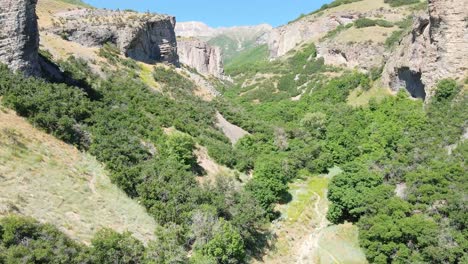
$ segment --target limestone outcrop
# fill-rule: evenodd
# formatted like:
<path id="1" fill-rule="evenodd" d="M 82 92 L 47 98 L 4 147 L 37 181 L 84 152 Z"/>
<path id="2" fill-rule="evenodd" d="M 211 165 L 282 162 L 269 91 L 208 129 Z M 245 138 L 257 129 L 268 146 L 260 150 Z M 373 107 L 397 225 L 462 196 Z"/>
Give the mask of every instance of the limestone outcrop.
<path id="1" fill-rule="evenodd" d="M 389 86 L 392 90 L 396 91 L 402 88 L 406 88 L 414 98 L 430 98 L 434 93 L 434 88 L 438 80 L 446 78 L 453 78 L 458 79 L 466 77 L 468 73 L 468 21 L 466 17 L 468 13 L 468 0 L 429 0 L 428 14 L 421 14 L 415 18 L 411 33 L 402 40 L 399 45 L 389 57 L 383 72 L 382 80 L 384 85 Z"/>
<path id="2" fill-rule="evenodd" d="M 15 71 L 21 71 L 27 75 L 39 75 L 40 71 L 38 50 L 39 46 L 39 37 L 36 13 L 36 8 L 37 0 L 0 0 L 0 62 L 6 64 L 11 69 Z"/>
<path id="3" fill-rule="evenodd" d="M 334 29 L 340 25 L 344 25 L 358 18 L 357 14 L 343 13 L 341 14 L 336 14 L 332 16 L 324 16 L 320 17 L 312 16 L 306 17 L 297 21 L 274 29 L 267 35 L 263 37 L 264 42 L 268 44 L 271 58 L 276 58 L 284 55 L 289 51 L 295 48 L 299 44 L 308 41 L 316 40 L 328 32 Z"/>
<path id="4" fill-rule="evenodd" d="M 170 16 L 146 13 L 139 13 L 128 11 L 116 11 L 93 9 L 81 9 L 57 14 L 57 19 L 54 23 L 53 32 L 60 35 L 68 40 L 76 42 L 86 46 L 100 46 L 106 43 L 114 43 L 121 51 L 126 56 L 136 60 L 148 63 L 163 62 L 178 65 L 177 44 L 174 28 L 176 23 L 175 17 Z"/>
<path id="5" fill-rule="evenodd" d="M 369 70 L 380 67 L 384 62 L 384 55 L 386 54 L 386 50 L 383 44 L 363 42 L 359 43 L 338 43 L 332 41 L 328 41 L 317 44 L 317 57 L 324 57 L 325 64 L 350 68 L 357 68 L 368 71 Z"/>
<path id="6" fill-rule="evenodd" d="M 224 73 L 221 50 L 219 47 L 214 47 L 209 45 L 205 42 L 195 39 L 178 39 L 178 53 L 180 62 L 189 66 L 196 69 L 200 73 L 204 75 L 211 75 L 218 78 L 223 78 Z"/>

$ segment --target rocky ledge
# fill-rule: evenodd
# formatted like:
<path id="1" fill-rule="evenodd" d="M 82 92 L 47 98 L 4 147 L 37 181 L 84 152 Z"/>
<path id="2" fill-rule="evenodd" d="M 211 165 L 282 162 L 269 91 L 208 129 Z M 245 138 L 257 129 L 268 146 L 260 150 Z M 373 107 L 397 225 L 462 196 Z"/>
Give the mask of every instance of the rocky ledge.
<path id="1" fill-rule="evenodd" d="M 163 62 L 178 65 L 179 61 L 177 53 L 177 43 L 174 29 L 176 24 L 175 17 L 163 15 L 147 13 L 140 13 L 129 11 L 116 11 L 93 9 L 81 9 L 57 14 L 54 22 L 54 26 L 51 30 L 53 33 L 58 34 L 67 40 L 79 43 L 85 46 L 101 46 L 106 43 L 112 43 L 116 45 L 125 56 L 147 63 Z"/>
<path id="2" fill-rule="evenodd" d="M 28 75 L 39 75 L 40 71 L 38 51 L 39 43 L 39 37 L 36 13 L 35 14 L 37 0 L 0 0 L 0 63 L 4 63 L 11 69 L 15 71 L 21 71 Z"/>

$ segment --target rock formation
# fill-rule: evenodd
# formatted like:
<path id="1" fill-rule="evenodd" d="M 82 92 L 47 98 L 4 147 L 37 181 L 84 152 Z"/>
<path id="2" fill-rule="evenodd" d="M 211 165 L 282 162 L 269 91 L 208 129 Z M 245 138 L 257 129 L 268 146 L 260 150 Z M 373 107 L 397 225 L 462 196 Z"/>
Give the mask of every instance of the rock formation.
<path id="1" fill-rule="evenodd" d="M 0 0 L 0 62 L 6 64 L 11 69 L 15 71 L 21 71 L 28 75 L 36 75 L 40 74 L 39 58 L 38 53 L 39 41 L 39 37 L 36 13 L 36 8 L 37 0 Z"/>
<path id="2" fill-rule="evenodd" d="M 314 16 L 310 16 L 277 28 L 273 29 L 273 31 L 264 37 L 264 41 L 268 44 L 271 58 L 276 58 L 284 55 L 289 51 L 295 48 L 299 44 L 308 41 L 317 40 L 326 33 L 334 29 L 340 25 L 343 25 L 349 23 L 358 18 L 358 14 L 352 14 L 345 12 L 346 13 L 335 14 L 332 16 L 324 16 L 318 17 Z"/>
<path id="3" fill-rule="evenodd" d="M 224 62 L 228 61 L 245 50 L 252 48 L 260 44 L 265 44 L 258 41 L 264 35 L 269 33 L 274 28 L 267 24 L 262 24 L 254 26 L 223 27 L 217 28 L 212 28 L 201 22 L 184 22 L 180 23 L 177 23 L 176 30 L 177 37 L 188 38 L 196 38 L 200 40 L 205 41 L 212 46 L 216 46 L 221 48 L 223 59 Z"/>
<path id="4" fill-rule="evenodd" d="M 466 20 L 468 12 L 468 0 L 429 0 L 429 14 L 420 15 L 415 18 L 412 32 L 401 41 L 399 45 L 390 56 L 384 69 L 382 80 L 384 85 L 389 86 L 392 90 L 396 91 L 403 87 L 407 89 L 413 97 L 422 98 L 431 97 L 434 93 L 434 88 L 438 80 L 446 78 L 461 78 L 466 77 L 468 69 L 468 20 Z"/>
<path id="5" fill-rule="evenodd" d="M 128 11 L 115 11 L 92 9 L 81 9 L 58 14 L 58 22 L 55 20 L 55 26 L 52 31 L 71 41 L 79 43 L 86 46 L 100 46 L 106 43 L 114 43 L 121 51 L 125 55 L 136 60 L 148 63 L 163 62 L 178 65 L 177 44 L 174 28 L 176 23 L 175 18 L 171 16 L 144 13 L 139 13 Z"/>
<path id="6" fill-rule="evenodd" d="M 200 73 L 204 75 L 210 75 L 214 76 L 218 78 L 222 78 L 224 72 L 221 51 L 220 47 L 213 47 L 209 45 L 205 42 L 195 39 L 178 39 L 178 53 L 180 62 L 185 64 L 196 69 Z"/>
<path id="7" fill-rule="evenodd" d="M 338 43 L 332 41 L 328 41 L 317 44 L 317 57 L 323 57 L 326 64 L 337 66 L 342 66 L 350 68 L 357 68 L 365 70 L 369 70 L 373 68 L 381 67 L 384 62 L 384 55 L 386 52 L 384 45 L 380 43 L 369 43 L 365 42 L 359 43 Z"/>

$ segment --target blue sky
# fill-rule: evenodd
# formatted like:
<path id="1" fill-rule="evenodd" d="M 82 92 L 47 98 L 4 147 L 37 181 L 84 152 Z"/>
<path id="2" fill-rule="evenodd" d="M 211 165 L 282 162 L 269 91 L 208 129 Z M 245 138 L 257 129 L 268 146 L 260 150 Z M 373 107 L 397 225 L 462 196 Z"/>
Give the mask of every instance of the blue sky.
<path id="1" fill-rule="evenodd" d="M 296 18 L 302 13 L 308 13 L 319 8 L 325 3 L 331 2 L 331 0 L 83 0 L 96 7 L 118 9 L 132 9 L 140 11 L 149 11 L 168 14 L 176 16 L 178 21 L 201 21 L 213 27 L 243 25 L 251 25 L 263 23 L 268 23 L 274 26 L 278 26 L 286 23 Z"/>

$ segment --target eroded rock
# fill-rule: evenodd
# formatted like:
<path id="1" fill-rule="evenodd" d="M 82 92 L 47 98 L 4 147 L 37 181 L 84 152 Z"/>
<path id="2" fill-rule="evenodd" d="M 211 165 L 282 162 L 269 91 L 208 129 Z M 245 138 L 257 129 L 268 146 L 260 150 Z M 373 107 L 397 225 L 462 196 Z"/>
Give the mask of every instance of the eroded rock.
<path id="1" fill-rule="evenodd" d="M 381 43 L 370 42 L 356 43 L 338 43 L 331 41 L 328 41 L 317 44 L 317 53 L 318 57 L 323 57 L 326 64 L 337 66 L 343 66 L 349 68 L 357 68 L 365 70 L 370 70 L 373 68 L 381 67 L 384 61 L 384 55 L 386 52 L 384 45 Z"/>
<path id="2" fill-rule="evenodd" d="M 174 17 L 170 16 L 146 13 L 139 13 L 128 11 L 115 11 L 92 9 L 81 9 L 58 14 L 52 31 L 71 41 L 79 43 L 85 46 L 101 46 L 106 43 L 114 43 L 121 51 L 125 55 L 136 60 L 148 63 L 163 62 L 178 65 L 177 44 L 176 38 L 174 30 L 176 22 Z"/>
<path id="3" fill-rule="evenodd" d="M 205 42 L 195 39 L 179 39 L 178 42 L 178 53 L 180 62 L 196 69 L 200 73 L 204 75 L 210 75 L 214 76 L 218 78 L 223 78 L 224 73 L 221 50 L 219 47 L 210 46 Z"/>
<path id="4" fill-rule="evenodd" d="M 422 98 L 434 96 L 434 88 L 438 80 L 448 78 L 461 79 L 467 75 L 468 65 L 468 20 L 465 18 L 468 13 L 468 0 L 430 0 L 429 5 L 428 14 L 420 14 L 414 20 L 413 28 L 410 34 L 401 41 L 389 58 L 384 69 L 382 80 L 384 85 L 390 87 L 393 91 L 397 91 L 402 88 L 406 88 L 413 97 Z"/>
<path id="5" fill-rule="evenodd" d="M 39 75 L 40 71 L 38 50 L 39 44 L 39 37 L 36 13 L 36 8 L 37 0 L 0 0 L 0 62 L 5 64 L 14 71 L 22 71 L 26 75 Z"/>

